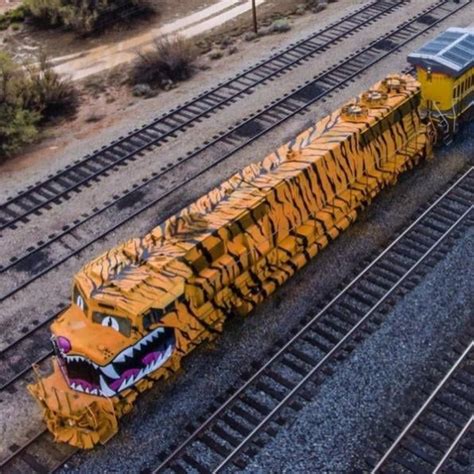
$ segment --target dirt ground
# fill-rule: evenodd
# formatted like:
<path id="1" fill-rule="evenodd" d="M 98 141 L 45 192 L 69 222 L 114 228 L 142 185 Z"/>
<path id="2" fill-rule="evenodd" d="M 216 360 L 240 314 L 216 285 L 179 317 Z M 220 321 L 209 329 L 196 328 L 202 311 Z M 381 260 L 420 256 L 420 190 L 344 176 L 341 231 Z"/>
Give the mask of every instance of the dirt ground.
<path id="1" fill-rule="evenodd" d="M 29 59 L 34 52 L 40 49 L 45 52 L 52 58 L 80 53 L 101 46 L 115 43 L 131 38 L 148 30 L 170 22 L 217 3 L 220 0 L 187 0 L 178 2 L 171 0 L 149 0 L 156 10 L 156 14 L 136 18 L 125 24 L 119 24 L 113 25 L 107 30 L 98 35 L 92 35 L 88 37 L 80 37 L 74 33 L 57 29 L 41 29 L 25 24 L 18 30 L 10 29 L 0 33 L 0 45 L 17 59 Z M 257 9 L 261 18 L 266 18 L 270 14 L 277 17 L 295 10 L 297 5 L 305 1 L 297 2 L 289 0 L 268 0 Z M 235 21 L 229 21 L 223 29 L 227 31 L 234 28 L 251 26 L 251 18 L 249 14 L 247 18 L 240 17 Z M 14 0 L 0 0 L 0 10 L 3 1 L 6 10 L 22 2 Z M 16 2 L 8 5 L 7 1 Z"/>
<path id="2" fill-rule="evenodd" d="M 115 42 L 132 36 L 148 28 L 170 21 L 206 5 L 217 3 L 219 0 L 188 0 L 177 2 L 169 0 L 150 0 L 151 5 L 156 8 L 156 14 L 147 18 L 139 18 L 126 25 L 117 24 L 101 34 L 83 38 L 78 36 L 74 33 L 58 29 L 44 30 L 27 25 L 23 26 L 20 31 L 10 30 L 6 32 L 0 32 L 0 41 L 6 39 L 5 49 L 19 56 L 26 55 L 33 50 L 40 47 L 52 57 L 80 52 L 97 46 Z M 4 10 L 10 9 L 20 4 L 22 0 L 0 0 L 0 13 L 4 4 Z M 57 48 L 59 43 L 62 48 Z"/>
<path id="3" fill-rule="evenodd" d="M 9 10 L 13 9 L 20 5 L 21 4 L 21 0 L 0 0 L 0 14 L 2 14 Z"/>
<path id="4" fill-rule="evenodd" d="M 29 146 L 20 154 L 9 159 L 0 165 L 0 173 L 9 173 L 27 169 L 33 165 L 50 159 L 51 155 L 60 154 L 72 141 L 85 140 L 99 134 L 129 114 L 133 114 L 134 105 L 146 99 L 134 97 L 130 87 L 127 83 L 128 66 L 122 66 L 99 75 L 89 77 L 77 83 L 82 93 L 81 105 L 75 118 L 56 122 L 43 129 L 40 140 Z M 252 30 L 252 16 L 243 15 L 210 32 L 197 38 L 194 42 L 198 45 L 199 55 L 197 60 L 195 76 L 187 83 L 177 84 L 178 90 L 182 88 L 186 89 L 191 83 L 200 81 L 200 76 L 212 74 L 213 69 L 226 70 L 223 65 L 248 54 L 252 56 L 252 51 L 255 47 L 268 49 L 271 42 L 275 41 L 275 49 L 282 40 L 296 30 L 300 23 L 308 23 L 316 14 L 308 10 L 304 15 L 295 15 L 295 2 L 288 0 L 271 0 L 260 6 L 258 11 L 259 23 L 262 27 L 268 26 L 276 18 L 288 18 L 292 27 L 290 32 L 259 38 L 251 42 L 245 41 L 244 35 Z M 91 44 L 112 41 L 115 36 L 123 39 L 124 32 L 112 31 L 99 38 L 80 40 L 70 33 L 41 31 L 34 34 L 35 41 L 43 43 L 47 46 L 55 38 L 55 44 L 62 43 L 61 54 L 65 53 L 69 46 L 76 48 L 81 44 L 86 48 Z M 168 20 L 204 4 L 203 0 L 190 0 L 179 2 L 180 8 L 176 9 L 176 2 L 165 0 L 162 5 L 160 21 Z M 170 92 L 161 91 L 157 102 L 158 107 L 163 111 L 167 108 L 167 96 Z M 16 41 L 23 41 L 33 34 L 27 29 L 11 36 Z M 222 50 L 223 58 L 219 60 L 210 60 L 208 52 L 214 49 Z M 140 22 L 141 26 L 152 27 L 152 22 L 146 23 Z M 221 45 L 224 38 L 230 43 L 226 46 Z M 239 51 L 238 55 L 230 56 L 232 51 Z M 162 109 L 158 103 L 164 104 Z M 12 45 L 13 40 L 8 43 Z"/>

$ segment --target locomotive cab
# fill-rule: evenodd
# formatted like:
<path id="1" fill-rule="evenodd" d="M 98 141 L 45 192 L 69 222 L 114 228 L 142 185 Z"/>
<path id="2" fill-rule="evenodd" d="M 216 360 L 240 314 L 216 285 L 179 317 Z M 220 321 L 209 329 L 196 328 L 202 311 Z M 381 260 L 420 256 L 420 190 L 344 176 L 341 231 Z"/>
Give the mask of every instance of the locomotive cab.
<path id="1" fill-rule="evenodd" d="M 421 113 L 428 119 L 434 122 L 440 140 L 449 143 L 458 130 L 460 122 L 466 119 L 471 112 L 474 101 L 474 27 L 468 28 L 450 28 L 408 56 L 408 61 L 416 67 L 417 75 L 422 90 Z"/>
<path id="2" fill-rule="evenodd" d="M 131 241 L 91 262 L 75 278 L 71 305 L 51 325 L 52 341 L 55 354 L 52 374 L 45 378 L 39 377 L 37 383 L 28 387 L 40 404 L 48 427 L 58 441 L 67 442 L 83 448 L 89 448 L 100 442 L 105 443 L 118 430 L 118 418 L 130 410 L 137 395 L 150 387 L 155 379 L 165 377 L 179 368 L 179 359 L 175 357 L 183 343 L 183 324 L 177 313 L 184 307 L 184 281 L 182 277 L 155 272 L 151 280 L 149 272 L 144 271 L 143 255 L 127 253 L 127 247 L 135 246 L 136 242 Z M 146 299 L 144 287 L 148 287 L 149 293 Z M 148 263 L 153 264 L 153 258 L 149 257 Z M 105 263 L 115 261 L 112 265 Z"/>

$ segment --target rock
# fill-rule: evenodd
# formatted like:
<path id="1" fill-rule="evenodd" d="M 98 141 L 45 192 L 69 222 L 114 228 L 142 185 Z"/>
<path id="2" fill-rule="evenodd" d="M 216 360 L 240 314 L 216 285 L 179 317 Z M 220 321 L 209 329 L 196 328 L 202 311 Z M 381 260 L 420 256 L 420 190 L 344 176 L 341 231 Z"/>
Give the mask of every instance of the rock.
<path id="1" fill-rule="evenodd" d="M 145 84 L 138 84 L 134 86 L 132 90 L 132 94 L 136 97 L 142 97 L 146 95 L 146 94 L 150 92 L 151 88 L 149 85 Z"/>
<path id="2" fill-rule="evenodd" d="M 258 36 L 260 37 L 268 35 L 272 33 L 272 31 L 271 26 L 263 26 L 259 28 L 258 32 Z"/>
<path id="3" fill-rule="evenodd" d="M 289 31 L 291 29 L 291 25 L 289 23 L 287 19 L 278 19 L 280 20 L 275 20 L 270 27 L 270 31 L 276 33 L 281 33 Z"/>
<path id="4" fill-rule="evenodd" d="M 90 123 L 95 123 L 100 121 L 104 119 L 106 115 L 93 112 L 85 118 L 85 122 Z"/>
<path id="5" fill-rule="evenodd" d="M 244 40 L 249 42 L 254 40 L 259 36 L 254 32 L 247 32 L 244 36 Z"/>
<path id="6" fill-rule="evenodd" d="M 306 5 L 304 4 L 298 4 L 296 7 L 295 12 L 293 12 L 297 15 L 303 15 L 305 13 L 306 9 Z"/>
<path id="7" fill-rule="evenodd" d="M 136 97 L 143 97 L 148 98 L 153 97 L 157 95 L 157 91 L 152 89 L 148 84 L 138 84 L 134 86 L 132 90 L 132 94 Z"/>
<path id="8" fill-rule="evenodd" d="M 217 60 L 223 57 L 223 55 L 222 51 L 218 50 L 213 50 L 215 51 L 211 51 L 211 52 L 208 56 L 210 60 Z"/>
<path id="9" fill-rule="evenodd" d="M 316 2 L 314 2 L 315 4 L 312 9 L 312 11 L 316 13 L 326 9 L 328 5 L 328 1 L 326 0 L 320 0 Z"/>
<path id="10" fill-rule="evenodd" d="M 235 46 L 231 46 L 228 51 L 228 54 L 231 55 L 235 54 L 239 51 L 237 47 Z"/>
<path id="11" fill-rule="evenodd" d="M 175 86 L 174 82 L 170 79 L 165 79 L 160 82 L 160 86 L 164 91 L 168 91 L 175 87 Z"/>
<path id="12" fill-rule="evenodd" d="M 221 45 L 221 47 L 226 47 L 232 45 L 234 42 L 233 38 L 227 36 L 223 38 L 220 43 Z"/>

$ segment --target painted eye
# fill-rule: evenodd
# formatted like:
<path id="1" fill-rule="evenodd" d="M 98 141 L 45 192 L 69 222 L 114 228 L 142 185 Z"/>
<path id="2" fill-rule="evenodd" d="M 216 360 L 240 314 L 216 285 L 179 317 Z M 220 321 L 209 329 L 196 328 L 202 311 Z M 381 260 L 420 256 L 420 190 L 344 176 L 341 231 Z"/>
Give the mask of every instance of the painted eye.
<path id="1" fill-rule="evenodd" d="M 84 310 L 84 301 L 82 297 L 83 296 L 78 295 L 76 299 L 76 305 L 82 310 Z"/>
<path id="2" fill-rule="evenodd" d="M 110 327 L 116 331 L 119 331 L 119 326 L 118 322 L 115 318 L 108 316 L 106 316 L 102 321 L 101 323 L 103 326 Z"/>

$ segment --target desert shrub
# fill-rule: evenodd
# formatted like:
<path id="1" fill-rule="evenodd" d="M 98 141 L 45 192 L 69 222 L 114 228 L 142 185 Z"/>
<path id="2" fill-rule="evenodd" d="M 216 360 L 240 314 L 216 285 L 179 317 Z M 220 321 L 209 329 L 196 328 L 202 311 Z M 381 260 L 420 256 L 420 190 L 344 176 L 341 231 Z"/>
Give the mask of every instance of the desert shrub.
<path id="1" fill-rule="evenodd" d="M 77 89 L 70 80 L 60 77 L 50 66 L 45 56 L 41 56 L 37 65 L 26 67 L 26 73 L 22 75 L 18 82 L 19 89 L 18 94 L 25 108 L 40 113 L 43 120 L 49 120 L 61 116 L 65 116 L 74 114 L 79 104 L 79 93 Z"/>
<path id="2" fill-rule="evenodd" d="M 132 69 L 131 80 L 132 84 L 138 84 L 163 85 L 171 81 L 175 82 L 185 80 L 191 77 L 195 68 L 194 64 L 196 57 L 196 51 L 193 45 L 187 40 L 180 37 L 172 37 L 164 36 L 159 38 L 155 39 L 153 47 L 148 51 L 139 53 L 136 61 Z"/>
<path id="3" fill-rule="evenodd" d="M 0 103 L 0 160 L 17 152 L 25 145 L 33 141 L 38 133 L 37 125 L 39 118 L 38 114 L 24 109 L 20 106 L 3 103 Z"/>
<path id="4" fill-rule="evenodd" d="M 47 26 L 59 26 L 61 23 L 61 16 L 60 11 L 62 7 L 62 0 L 25 0 L 25 5 L 28 10 L 30 15 L 34 19 L 38 22 Z"/>
<path id="5" fill-rule="evenodd" d="M 73 30 L 82 35 L 91 33 L 95 31 L 102 30 L 106 25 L 126 20 L 132 16 L 145 12 L 150 12 L 153 10 L 148 0 L 25 0 L 25 3 L 32 17 L 39 23 L 46 26 L 64 26 Z"/>
<path id="6" fill-rule="evenodd" d="M 15 27 L 24 21 L 27 14 L 27 8 L 23 5 L 21 5 L 16 8 L 7 11 L 3 14 L 0 14 L 0 30 L 5 30 L 11 25 Z"/>
<path id="7" fill-rule="evenodd" d="M 18 90 L 17 83 L 20 73 L 18 66 L 14 63 L 8 55 L 0 52 L 0 158 L 7 156 L 15 152 L 24 145 L 32 141 L 37 133 L 36 125 L 39 119 L 38 114 L 25 109 L 20 99 L 17 94 Z"/>
<path id="8" fill-rule="evenodd" d="M 276 33 L 283 33 L 289 31 L 291 28 L 291 26 L 286 18 L 276 20 L 271 24 L 270 28 L 271 32 Z"/>
<path id="9" fill-rule="evenodd" d="M 78 93 L 74 86 L 68 81 L 62 80 L 49 66 L 45 59 L 41 57 L 37 66 L 21 67 L 17 64 L 5 53 L 0 53 L 0 159 L 13 154 L 20 150 L 22 146 L 33 141 L 38 134 L 40 123 L 51 118 L 71 113 L 76 109 L 79 99 Z"/>

